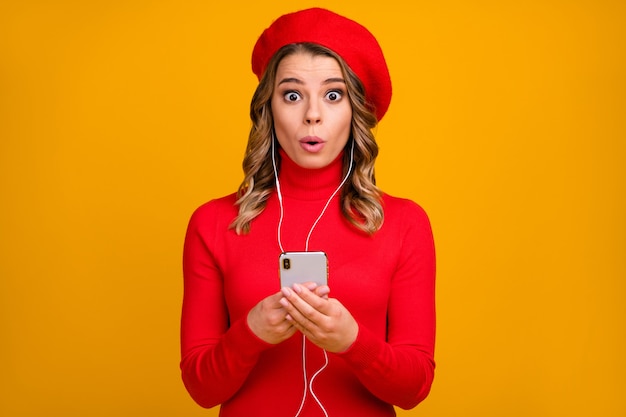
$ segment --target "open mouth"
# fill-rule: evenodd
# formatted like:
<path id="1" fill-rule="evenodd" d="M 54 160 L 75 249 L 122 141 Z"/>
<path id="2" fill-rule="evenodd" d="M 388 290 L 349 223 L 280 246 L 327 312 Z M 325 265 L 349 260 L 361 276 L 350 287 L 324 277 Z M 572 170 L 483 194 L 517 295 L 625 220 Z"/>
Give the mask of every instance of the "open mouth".
<path id="1" fill-rule="evenodd" d="M 316 153 L 322 150 L 324 146 L 325 142 L 321 138 L 313 136 L 309 136 L 301 139 L 300 143 L 303 149 L 304 149 L 308 152 Z"/>
<path id="2" fill-rule="evenodd" d="M 310 145 L 314 145 L 325 142 L 320 138 L 315 136 L 308 136 L 303 138 L 299 141 L 302 143 L 305 143 Z"/>

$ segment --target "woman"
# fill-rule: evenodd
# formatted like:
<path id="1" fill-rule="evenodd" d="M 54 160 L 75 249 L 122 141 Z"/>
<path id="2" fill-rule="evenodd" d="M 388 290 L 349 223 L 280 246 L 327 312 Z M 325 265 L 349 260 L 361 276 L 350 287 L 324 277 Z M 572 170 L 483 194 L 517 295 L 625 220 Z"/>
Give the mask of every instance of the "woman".
<path id="1" fill-rule="evenodd" d="M 238 193 L 208 202 L 191 216 L 184 247 L 184 295 L 182 317 L 182 378 L 195 402 L 205 407 L 221 406 L 221 416 L 395 416 L 394 405 L 407 409 L 415 406 L 428 395 L 434 374 L 434 246 L 428 217 L 416 203 L 384 194 L 375 185 L 374 162 L 379 150 L 371 130 L 387 111 L 391 96 L 391 85 L 385 60 L 376 39 L 360 24 L 324 9 L 315 8 L 284 15 L 267 28 L 256 43 L 252 58 L 253 70 L 260 80 L 251 104 L 252 127 L 243 164 L 245 177 Z M 310 282 L 279 289 L 278 257 L 284 251 L 324 251 L 328 259 L 328 286 Z"/>

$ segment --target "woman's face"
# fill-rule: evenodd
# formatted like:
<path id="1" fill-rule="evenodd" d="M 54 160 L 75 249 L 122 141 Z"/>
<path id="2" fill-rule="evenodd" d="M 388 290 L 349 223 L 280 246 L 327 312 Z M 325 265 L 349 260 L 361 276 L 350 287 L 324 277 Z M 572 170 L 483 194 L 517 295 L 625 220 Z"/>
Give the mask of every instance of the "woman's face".
<path id="1" fill-rule="evenodd" d="M 325 167 L 337 158 L 349 139 L 351 129 L 352 109 L 341 69 L 337 61 L 331 57 L 314 55 L 307 53 L 298 53 L 284 57 L 278 66 L 271 104 L 275 130 L 278 142 L 289 157 L 299 166 L 312 169 Z"/>

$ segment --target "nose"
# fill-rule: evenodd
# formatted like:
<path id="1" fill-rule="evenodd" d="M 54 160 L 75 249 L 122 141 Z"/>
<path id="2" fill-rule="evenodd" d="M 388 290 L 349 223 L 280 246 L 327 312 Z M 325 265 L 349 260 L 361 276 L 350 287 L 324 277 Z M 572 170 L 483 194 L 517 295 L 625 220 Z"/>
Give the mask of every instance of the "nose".
<path id="1" fill-rule="evenodd" d="M 308 104 L 304 118 L 304 123 L 308 125 L 315 125 L 321 123 L 322 119 L 321 114 L 319 103 L 315 100 L 310 100 Z"/>

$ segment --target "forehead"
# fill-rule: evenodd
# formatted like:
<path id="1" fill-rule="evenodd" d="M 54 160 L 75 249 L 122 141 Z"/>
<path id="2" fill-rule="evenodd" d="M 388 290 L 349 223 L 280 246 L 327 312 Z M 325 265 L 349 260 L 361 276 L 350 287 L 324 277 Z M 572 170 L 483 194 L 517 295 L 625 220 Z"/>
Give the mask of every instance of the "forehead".
<path id="1" fill-rule="evenodd" d="M 303 81 L 318 79 L 324 80 L 328 78 L 343 78 L 341 68 L 339 64 L 334 58 L 323 55 L 316 55 L 304 52 L 300 52 L 286 56 L 281 60 L 277 67 L 276 82 L 280 82 L 283 78 L 296 78 Z"/>

